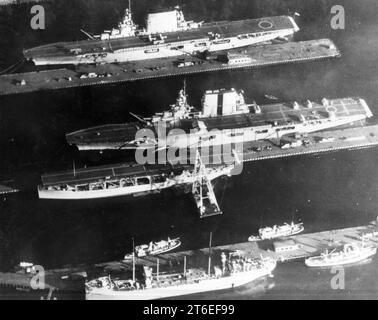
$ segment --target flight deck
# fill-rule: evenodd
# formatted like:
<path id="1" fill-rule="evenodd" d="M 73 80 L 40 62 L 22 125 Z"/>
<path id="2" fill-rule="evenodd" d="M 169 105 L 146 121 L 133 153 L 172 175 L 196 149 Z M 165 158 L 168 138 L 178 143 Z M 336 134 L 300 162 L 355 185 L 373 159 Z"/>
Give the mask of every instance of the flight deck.
<path id="1" fill-rule="evenodd" d="M 285 16 L 277 16 L 268 18 L 241 20 L 243 21 L 223 21 L 203 24 L 199 29 L 187 30 L 180 32 L 175 32 L 163 33 L 165 42 L 174 45 L 183 41 L 198 40 L 207 40 L 210 34 L 218 34 L 223 37 L 236 37 L 247 32 L 252 33 L 270 31 L 274 31 L 293 28 L 292 20 Z M 149 37 L 141 35 L 141 36 L 104 40 L 86 40 L 75 42 L 61 42 L 39 46 L 34 48 L 28 49 L 24 51 L 24 55 L 28 59 L 40 56 L 49 57 L 53 57 L 57 55 L 72 55 L 72 50 L 79 48 L 81 53 L 106 52 L 106 50 L 112 51 L 123 50 L 138 47 L 142 47 L 151 44 Z"/>

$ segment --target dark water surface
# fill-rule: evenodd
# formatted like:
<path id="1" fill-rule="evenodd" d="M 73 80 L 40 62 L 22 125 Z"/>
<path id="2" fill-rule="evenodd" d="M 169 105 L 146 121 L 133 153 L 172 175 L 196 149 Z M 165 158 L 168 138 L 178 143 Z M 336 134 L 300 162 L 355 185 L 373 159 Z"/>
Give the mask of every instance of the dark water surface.
<path id="1" fill-rule="evenodd" d="M 130 248 L 132 235 L 138 243 L 171 236 L 182 236 L 183 249 L 207 246 L 208 232 L 213 231 L 213 245 L 244 241 L 261 226 L 299 219 L 304 222 L 307 232 L 364 224 L 376 218 L 378 209 L 377 149 L 343 152 L 318 156 L 307 156 L 245 164 L 242 175 L 217 180 L 214 186 L 224 215 L 201 220 L 190 195 L 175 195 L 170 191 L 148 197 L 111 199 L 77 202 L 41 201 L 37 199 L 36 185 L 40 182 L 40 174 L 71 167 L 74 159 L 77 166 L 93 165 L 105 162 L 116 162 L 130 159 L 130 154 L 115 155 L 81 155 L 66 145 L 64 137 L 65 132 L 104 123 L 114 123 L 131 120 L 129 111 L 146 116 L 164 109 L 173 102 L 183 80 L 175 78 L 92 88 L 82 88 L 5 97 L 0 97 L 0 181 L 11 179 L 22 189 L 21 193 L 0 198 L 0 269 L 5 270 L 23 260 L 32 261 L 48 268 L 68 264 L 87 263 L 120 259 Z M 332 38 L 342 51 L 343 57 L 337 60 L 250 70 L 198 75 L 186 77 L 190 102 L 198 106 L 203 90 L 234 87 L 245 90 L 247 101 L 254 99 L 259 103 L 266 103 L 265 94 L 277 96 L 282 100 L 316 99 L 351 96 L 365 97 L 374 114 L 378 112 L 378 78 L 377 67 L 378 47 L 377 2 L 373 0 L 351 1 L 304 0 L 282 1 L 275 0 L 191 1 L 159 1 L 133 0 L 133 9 L 136 22 L 142 23 L 146 13 L 182 4 L 188 19 L 205 20 L 239 19 L 300 12 L 298 23 L 302 30 L 297 35 L 298 40 L 325 37 Z M 30 5 L 0 7 L 0 70 L 16 62 L 22 57 L 22 49 L 54 41 L 83 39 L 80 28 L 96 33 L 115 25 L 127 4 L 124 0 L 73 0 L 69 1 L 57 0 L 46 4 L 46 31 L 34 31 L 29 28 Z M 346 269 L 346 290 L 339 292 L 330 289 L 331 272 L 306 269 L 301 261 L 283 265 L 275 271 L 275 277 L 231 292 L 198 297 L 240 299 L 263 298 L 377 298 L 377 261 Z M 346 30 L 331 30 L 330 25 L 330 9 L 335 3 L 344 5 L 346 13 Z"/>

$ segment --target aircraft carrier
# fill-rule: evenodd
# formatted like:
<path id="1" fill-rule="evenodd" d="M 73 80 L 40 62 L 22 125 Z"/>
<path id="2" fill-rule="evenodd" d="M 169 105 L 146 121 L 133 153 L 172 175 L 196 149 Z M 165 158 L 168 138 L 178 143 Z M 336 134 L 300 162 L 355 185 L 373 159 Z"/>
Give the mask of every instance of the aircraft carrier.
<path id="1" fill-rule="evenodd" d="M 276 139 L 280 139 L 285 136 L 304 134 L 345 126 L 354 126 L 364 124 L 365 120 L 373 116 L 366 102 L 360 98 L 322 99 L 321 103 L 313 102 L 308 100 L 304 103 L 290 102 L 259 105 L 255 102 L 246 104 L 244 97 L 244 91 L 232 89 L 228 90 L 210 90 L 205 92 L 202 99 L 201 108 L 197 109 L 189 105 L 185 89 L 180 91 L 175 104 L 171 105 L 169 109 L 145 119 L 134 115 L 139 121 L 125 124 L 110 124 L 81 130 L 67 134 L 66 138 L 68 143 L 76 146 L 81 150 L 131 149 L 144 148 L 188 148 L 194 145 L 205 147 L 240 143 L 244 144 L 253 141 Z"/>
<path id="2" fill-rule="evenodd" d="M 37 65 L 79 64 L 110 63 L 162 58 L 179 56 L 183 54 L 196 55 L 203 53 L 222 51 L 249 46 L 279 38 L 287 40 L 300 30 L 293 18 L 289 16 L 282 16 L 236 21 L 224 21 L 209 23 L 186 21 L 181 10 L 177 8 L 175 10 L 150 14 L 148 15 L 145 29 L 141 29 L 133 23 L 130 9 L 126 9 L 125 16 L 116 29 L 106 31 L 97 36 L 92 36 L 86 33 L 91 39 L 75 42 L 62 42 L 50 44 L 24 50 L 25 59 L 33 61 Z"/>

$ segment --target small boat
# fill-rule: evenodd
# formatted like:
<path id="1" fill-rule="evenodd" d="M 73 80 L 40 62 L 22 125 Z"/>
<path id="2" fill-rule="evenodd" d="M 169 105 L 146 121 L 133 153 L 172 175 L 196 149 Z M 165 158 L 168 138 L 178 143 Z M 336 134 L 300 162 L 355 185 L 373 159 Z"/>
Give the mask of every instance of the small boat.
<path id="1" fill-rule="evenodd" d="M 349 243 L 344 245 L 343 250 L 339 251 L 335 251 L 336 249 L 330 252 L 327 250 L 319 256 L 311 257 L 305 260 L 305 264 L 309 267 L 326 267 L 342 265 L 355 263 L 363 261 L 377 253 L 377 247 L 368 246 L 364 244 Z"/>
<path id="2" fill-rule="evenodd" d="M 277 101 L 278 99 L 278 98 L 272 95 L 266 94 L 265 93 L 265 97 L 270 100 L 274 100 Z"/>
<path id="3" fill-rule="evenodd" d="M 168 240 L 163 240 L 156 242 L 150 242 L 147 246 L 147 244 L 140 245 L 135 247 L 135 257 L 142 257 L 152 255 L 162 254 L 170 251 L 175 249 L 181 245 L 181 242 L 179 238 L 171 239 L 168 236 Z M 124 259 L 132 259 L 134 254 L 134 253 L 130 253 L 130 254 L 125 255 Z"/>
<path id="4" fill-rule="evenodd" d="M 261 228 L 259 230 L 259 236 L 250 236 L 248 239 L 249 242 L 264 240 L 272 239 L 286 237 L 294 235 L 301 233 L 304 229 L 303 223 L 294 224 L 294 222 L 290 224 L 285 223 L 284 225 L 280 226 L 274 225 L 276 226 L 271 227 Z"/>

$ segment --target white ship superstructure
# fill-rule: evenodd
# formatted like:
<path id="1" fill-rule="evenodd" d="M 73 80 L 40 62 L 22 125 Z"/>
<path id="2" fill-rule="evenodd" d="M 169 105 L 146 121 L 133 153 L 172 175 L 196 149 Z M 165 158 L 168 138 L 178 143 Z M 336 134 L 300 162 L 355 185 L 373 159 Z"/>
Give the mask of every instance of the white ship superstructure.
<path id="1" fill-rule="evenodd" d="M 131 11 L 130 9 L 126 9 L 125 14 L 122 20 L 118 25 L 118 28 L 114 28 L 111 30 L 105 30 L 101 35 L 96 35 L 93 37 L 101 40 L 120 39 L 118 38 L 132 37 L 136 35 L 137 29 L 137 25 L 135 25 L 132 19 Z"/>

